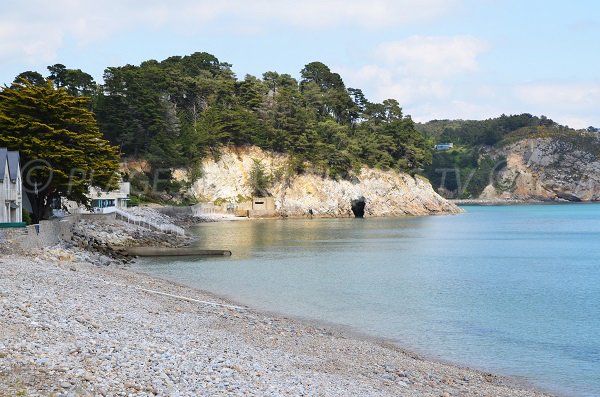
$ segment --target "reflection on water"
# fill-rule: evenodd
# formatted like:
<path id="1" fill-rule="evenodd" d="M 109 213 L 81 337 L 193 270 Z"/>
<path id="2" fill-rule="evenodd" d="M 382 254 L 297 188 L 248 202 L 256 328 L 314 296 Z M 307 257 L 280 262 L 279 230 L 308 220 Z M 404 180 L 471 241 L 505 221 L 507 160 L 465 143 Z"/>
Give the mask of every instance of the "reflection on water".
<path id="1" fill-rule="evenodd" d="M 336 251 L 340 249 L 359 249 L 361 246 L 371 248 L 376 241 L 392 237 L 400 239 L 415 238 L 415 234 L 429 218 L 412 218 L 406 219 L 399 223 L 397 219 L 387 221 L 382 219 L 375 223 L 360 219 L 347 218 L 349 219 L 309 219 L 287 220 L 259 220 L 248 222 L 224 223 L 202 224 L 191 229 L 191 233 L 198 236 L 197 246 L 213 249 L 231 249 L 236 259 L 245 259 L 260 252 L 275 252 L 285 246 L 284 254 L 295 255 L 300 255 L 306 250 L 326 253 Z"/>
<path id="2" fill-rule="evenodd" d="M 491 207 L 469 208 L 467 213 L 458 216 L 385 219 L 320 219 L 237 222 L 200 225 L 193 230 L 199 237 L 198 245 L 212 249 L 229 249 L 234 253 L 231 258 L 179 259 L 145 261 L 136 265 L 139 269 L 230 297 L 255 307 L 350 326 L 361 331 L 395 340 L 401 345 L 452 360 L 512 375 L 524 376 L 542 385 L 581 396 L 596 396 L 600 394 L 600 290 L 600 206 L 566 205 L 562 206 Z"/>

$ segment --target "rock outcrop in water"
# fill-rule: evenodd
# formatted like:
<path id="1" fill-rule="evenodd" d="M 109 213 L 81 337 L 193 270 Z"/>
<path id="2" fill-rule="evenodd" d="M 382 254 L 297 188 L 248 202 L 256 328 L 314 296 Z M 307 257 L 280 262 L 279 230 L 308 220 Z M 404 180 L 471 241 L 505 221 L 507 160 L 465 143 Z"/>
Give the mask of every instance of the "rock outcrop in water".
<path id="1" fill-rule="evenodd" d="M 336 180 L 309 173 L 298 175 L 289 175 L 288 156 L 266 152 L 253 146 L 252 148 L 233 149 L 225 150 L 217 160 L 204 161 L 202 177 L 193 183 L 192 192 L 200 201 L 239 202 L 245 200 L 253 194 L 248 182 L 250 173 L 255 160 L 261 161 L 267 173 L 271 175 L 273 180 L 269 192 L 274 197 L 277 214 L 284 216 L 304 216 L 311 213 L 320 217 L 354 217 L 353 204 L 356 211 L 358 201 L 364 203 L 363 210 L 365 216 L 386 216 L 448 214 L 462 212 L 459 208 L 435 193 L 428 181 L 418 176 L 414 177 L 407 174 L 362 167 L 360 175 L 348 180 Z"/>
<path id="2" fill-rule="evenodd" d="M 546 200 L 579 201 L 600 201 L 600 141 L 597 134 L 566 134 L 549 137 L 541 137 L 521 140 L 499 149 L 496 154 L 506 158 L 506 166 L 499 171 L 491 184 L 486 187 L 479 198 L 490 200 L 500 199 L 515 200 Z"/>

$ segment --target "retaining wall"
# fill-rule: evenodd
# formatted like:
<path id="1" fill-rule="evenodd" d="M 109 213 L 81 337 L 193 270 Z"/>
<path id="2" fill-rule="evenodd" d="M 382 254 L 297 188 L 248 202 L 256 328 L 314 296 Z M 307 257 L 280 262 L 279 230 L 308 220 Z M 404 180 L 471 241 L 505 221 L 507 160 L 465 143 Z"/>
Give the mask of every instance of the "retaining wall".
<path id="1" fill-rule="evenodd" d="M 71 216 L 58 220 L 48 220 L 42 221 L 37 225 L 31 225 L 24 228 L 6 229 L 0 230 L 0 245 L 10 245 L 25 250 L 37 249 L 55 245 L 62 241 L 67 241 L 71 240 L 72 234 L 72 226 L 77 217 Z"/>

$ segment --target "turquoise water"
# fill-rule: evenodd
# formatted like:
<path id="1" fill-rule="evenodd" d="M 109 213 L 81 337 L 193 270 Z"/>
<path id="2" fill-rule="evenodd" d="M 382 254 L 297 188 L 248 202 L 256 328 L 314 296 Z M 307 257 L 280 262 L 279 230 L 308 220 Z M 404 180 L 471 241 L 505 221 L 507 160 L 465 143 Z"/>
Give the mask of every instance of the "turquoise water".
<path id="1" fill-rule="evenodd" d="M 465 207 L 466 213 L 461 215 L 386 219 L 324 219 L 236 222 L 200 225 L 194 229 L 203 247 L 232 249 L 232 258 L 145 261 L 134 265 L 137 269 L 230 297 L 254 307 L 348 326 L 371 335 L 392 339 L 402 346 L 435 357 L 511 376 L 522 377 L 538 386 L 575 396 L 600 396 L 600 205 L 531 205 L 495 207 Z"/>

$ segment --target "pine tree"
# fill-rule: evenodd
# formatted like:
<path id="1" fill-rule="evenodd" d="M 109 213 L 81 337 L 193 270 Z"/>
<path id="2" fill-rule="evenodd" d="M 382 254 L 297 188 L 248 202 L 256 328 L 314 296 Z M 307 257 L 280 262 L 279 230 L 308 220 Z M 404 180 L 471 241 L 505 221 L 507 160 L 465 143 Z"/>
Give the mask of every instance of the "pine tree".
<path id="1" fill-rule="evenodd" d="M 32 206 L 34 223 L 48 215 L 52 199 L 62 197 L 89 206 L 88 191 L 91 186 L 106 190 L 116 188 L 118 173 L 118 151 L 104 139 L 98 127 L 93 113 L 89 109 L 89 98 L 72 96 L 63 88 L 56 89 L 50 79 L 44 85 L 35 85 L 25 79 L 8 87 L 4 87 L 0 92 L 0 146 L 20 151 L 23 179 L 23 190 L 27 195 Z"/>

